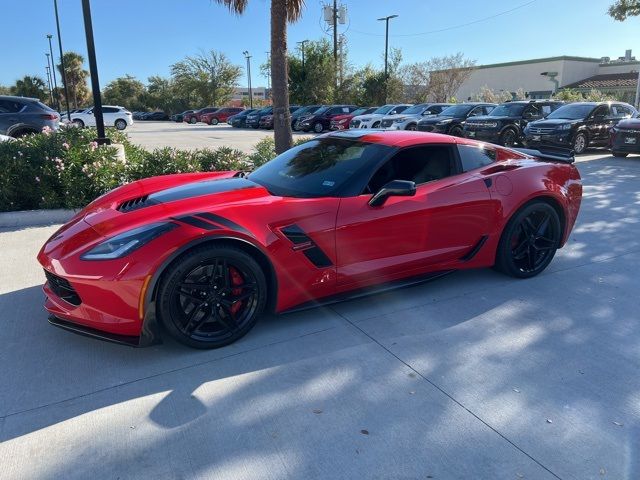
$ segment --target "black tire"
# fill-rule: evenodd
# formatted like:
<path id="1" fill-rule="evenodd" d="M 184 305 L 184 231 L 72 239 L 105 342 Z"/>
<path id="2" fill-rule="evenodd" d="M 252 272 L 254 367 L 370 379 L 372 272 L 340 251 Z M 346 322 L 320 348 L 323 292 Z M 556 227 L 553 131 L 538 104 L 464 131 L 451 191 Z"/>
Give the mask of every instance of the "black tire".
<path id="1" fill-rule="evenodd" d="M 561 240 L 562 229 L 559 217 L 556 211 L 549 203 L 539 200 L 533 200 L 516 212 L 507 224 L 502 234 L 496 254 L 495 268 L 502 273 L 518 278 L 529 278 L 539 274 L 546 268 L 553 258 Z"/>
<path id="2" fill-rule="evenodd" d="M 450 130 L 449 135 L 459 137 L 463 137 L 463 132 L 462 128 L 455 126 L 457 127 L 454 127 Z"/>
<path id="3" fill-rule="evenodd" d="M 83 121 L 79 119 L 75 119 L 71 122 L 77 125 L 78 127 L 83 128 L 85 125 Z"/>
<path id="4" fill-rule="evenodd" d="M 10 136 L 14 138 L 20 138 L 29 135 L 37 134 L 38 132 L 35 130 L 27 128 L 23 129 L 21 129 L 16 131 L 12 133 L 11 134 Z"/>
<path id="5" fill-rule="evenodd" d="M 114 123 L 114 125 L 116 129 L 121 131 L 126 129 L 127 125 L 127 123 L 126 121 L 121 119 L 117 119 Z"/>
<path id="6" fill-rule="evenodd" d="M 410 123 L 410 124 L 406 126 L 405 130 L 414 131 L 418 130 L 417 129 L 417 124 L 415 123 Z"/>
<path id="7" fill-rule="evenodd" d="M 517 142 L 518 138 L 517 136 L 517 132 L 510 128 L 507 128 L 501 135 L 499 141 L 500 145 L 510 148 L 515 146 Z"/>
<path id="8" fill-rule="evenodd" d="M 209 123 L 211 125 L 216 125 L 220 122 L 219 121 L 217 118 L 213 117 L 213 119 L 212 117 Z"/>
<path id="9" fill-rule="evenodd" d="M 322 133 L 324 129 L 324 128 L 321 122 L 316 122 L 313 127 L 314 132 L 317 133 Z"/>
<path id="10" fill-rule="evenodd" d="M 619 152 L 615 151 L 611 154 L 615 157 L 619 157 L 624 158 L 628 156 L 629 154 L 625 152 Z"/>
<path id="11" fill-rule="evenodd" d="M 588 145 L 588 135 L 584 132 L 578 132 L 575 137 L 572 144 L 572 148 L 575 154 L 582 154 L 587 149 Z"/>
<path id="12" fill-rule="evenodd" d="M 179 342 L 191 347 L 203 349 L 219 348 L 232 343 L 243 337 L 254 327 L 266 305 L 267 297 L 267 285 L 264 273 L 255 259 L 242 250 L 230 245 L 222 244 L 195 248 L 182 256 L 169 266 L 162 279 L 157 296 L 157 310 L 158 318 L 169 334 Z"/>
<path id="13" fill-rule="evenodd" d="M 197 122 L 196 118 L 194 117 L 190 117 L 189 122 L 191 124 L 196 124 Z"/>

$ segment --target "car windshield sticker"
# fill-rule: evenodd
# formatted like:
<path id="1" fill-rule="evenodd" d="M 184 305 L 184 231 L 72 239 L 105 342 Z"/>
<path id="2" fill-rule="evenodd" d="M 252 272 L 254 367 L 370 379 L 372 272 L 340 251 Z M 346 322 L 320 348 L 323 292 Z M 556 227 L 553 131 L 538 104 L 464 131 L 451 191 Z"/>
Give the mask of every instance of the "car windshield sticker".
<path id="1" fill-rule="evenodd" d="M 335 184 L 335 182 L 333 181 L 326 180 L 322 182 L 323 187 L 324 186 L 333 187 Z"/>

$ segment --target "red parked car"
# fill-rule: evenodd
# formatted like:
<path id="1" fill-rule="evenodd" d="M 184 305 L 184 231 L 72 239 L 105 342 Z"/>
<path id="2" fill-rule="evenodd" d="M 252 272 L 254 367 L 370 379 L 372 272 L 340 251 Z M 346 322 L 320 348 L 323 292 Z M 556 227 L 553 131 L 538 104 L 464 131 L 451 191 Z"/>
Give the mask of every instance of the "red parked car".
<path id="1" fill-rule="evenodd" d="M 516 278 L 531 278 L 544 270 L 571 233 L 581 202 L 582 188 L 579 174 L 568 155 L 515 150 L 444 135 L 406 131 L 362 130 L 326 134 L 290 149 L 248 175 L 236 171 L 177 174 L 154 177 L 124 185 L 96 199 L 51 236 L 37 256 L 46 273 L 45 306 L 54 325 L 83 334 L 136 345 L 157 343 L 160 322 L 168 334 L 192 348 L 213 348 L 232 343 L 250 331 L 263 312 L 284 312 L 395 286 L 411 284 L 462 269 L 493 267 Z"/>
<path id="2" fill-rule="evenodd" d="M 226 122 L 229 117 L 242 112 L 245 108 L 235 107 L 224 107 L 212 112 L 208 113 L 204 113 L 200 115 L 200 121 L 207 124 L 212 125 L 216 125 L 222 122 Z"/>
<path id="3" fill-rule="evenodd" d="M 342 130 L 349 129 L 350 122 L 355 116 L 360 115 L 365 115 L 371 113 L 380 107 L 362 107 L 350 113 L 335 116 L 331 119 L 330 126 L 330 130 Z"/>
<path id="4" fill-rule="evenodd" d="M 220 108 L 216 107 L 207 107 L 195 111 L 191 113 L 186 113 L 183 118 L 183 122 L 188 122 L 186 123 L 194 124 L 202 121 L 201 119 L 202 115 L 216 112 Z"/>

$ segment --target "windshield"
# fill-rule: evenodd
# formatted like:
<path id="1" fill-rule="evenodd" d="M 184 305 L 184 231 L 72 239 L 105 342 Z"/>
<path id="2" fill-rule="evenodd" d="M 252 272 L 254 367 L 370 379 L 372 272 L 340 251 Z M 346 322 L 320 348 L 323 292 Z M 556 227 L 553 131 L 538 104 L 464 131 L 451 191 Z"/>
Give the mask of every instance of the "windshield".
<path id="1" fill-rule="evenodd" d="M 379 144 L 361 142 L 342 138 L 332 137 L 312 140 L 286 151 L 250 174 L 249 179 L 263 186 L 273 195 L 308 198 L 312 197 L 333 196 L 351 179 L 393 148 Z"/>
<path id="2" fill-rule="evenodd" d="M 312 113 L 315 115 L 319 115 L 325 113 L 329 108 L 329 106 L 323 106 L 319 108 L 314 112 L 310 112 L 308 113 Z"/>
<path id="3" fill-rule="evenodd" d="M 594 108 L 594 104 L 569 104 L 561 107 L 556 110 L 550 114 L 545 118 L 550 119 L 563 119 L 574 120 L 583 119 L 587 117 Z"/>
<path id="4" fill-rule="evenodd" d="M 394 108 L 394 105 L 385 105 L 381 107 L 380 107 L 373 112 L 371 113 L 376 114 L 386 114 Z"/>
<path id="5" fill-rule="evenodd" d="M 519 116 L 523 113 L 525 106 L 524 104 L 506 103 L 508 104 L 503 104 L 498 106 L 490 112 L 489 116 Z"/>
<path id="6" fill-rule="evenodd" d="M 351 113 L 350 115 L 357 116 L 365 113 L 370 109 L 366 107 L 364 108 L 359 108 Z"/>
<path id="7" fill-rule="evenodd" d="M 420 114 L 427 108 L 428 104 L 418 104 L 420 105 L 415 105 L 403 111 L 402 114 L 412 115 L 413 114 Z"/>
<path id="8" fill-rule="evenodd" d="M 443 110 L 440 114 L 442 116 L 460 117 L 465 115 L 476 105 L 454 105 Z"/>

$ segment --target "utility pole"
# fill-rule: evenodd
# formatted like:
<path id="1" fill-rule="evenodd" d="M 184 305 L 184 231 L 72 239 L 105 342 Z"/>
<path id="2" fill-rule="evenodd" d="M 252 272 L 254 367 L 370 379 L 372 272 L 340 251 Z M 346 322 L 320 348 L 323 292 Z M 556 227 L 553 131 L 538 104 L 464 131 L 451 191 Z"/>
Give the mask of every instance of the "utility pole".
<path id="1" fill-rule="evenodd" d="M 251 56 L 248 51 L 244 51 L 243 53 L 246 59 L 247 63 L 248 86 L 249 94 L 250 108 L 253 108 L 253 99 L 251 81 L 251 77 L 250 62 Z"/>
<path id="2" fill-rule="evenodd" d="M 96 120 L 97 136 L 96 142 L 100 145 L 110 144 L 110 140 L 106 137 L 104 123 L 101 98 L 94 41 L 90 5 L 90 0 L 82 0 L 82 7 L 88 54 L 88 58 L 94 103 L 93 114 Z"/>
<path id="3" fill-rule="evenodd" d="M 333 35 L 334 73 L 335 91 L 337 91 L 338 85 L 338 50 L 337 27 L 338 19 L 337 0 L 333 0 L 333 9 L 332 13 L 333 19 Z"/>
<path id="4" fill-rule="evenodd" d="M 307 76 L 305 74 L 305 44 L 309 41 L 307 40 L 303 40 L 296 43 L 301 46 L 302 61 L 302 65 L 303 77 Z"/>
<path id="5" fill-rule="evenodd" d="M 60 112 L 60 106 L 59 93 L 57 90 L 57 82 L 55 68 L 55 63 L 52 48 L 52 34 L 47 34 L 48 41 L 49 45 L 50 57 L 51 62 L 50 67 L 52 74 L 53 79 L 54 95 L 54 99 L 55 97 L 57 111 Z"/>
<path id="6" fill-rule="evenodd" d="M 62 79 L 65 95 L 65 100 L 67 111 L 67 117 L 69 122 L 71 122 L 69 100 L 68 88 L 66 78 L 66 72 L 64 63 L 63 52 L 60 30 L 59 17 L 58 13 L 57 0 L 54 0 L 54 7 L 56 20 L 56 24 L 58 39 L 60 55 L 60 59 L 62 72 Z M 53 61 L 53 55 L 52 58 Z"/>
<path id="7" fill-rule="evenodd" d="M 47 81 L 49 90 L 50 101 L 52 106 L 54 106 L 53 96 L 51 78 L 49 63 L 48 61 L 47 64 L 45 68 L 47 77 Z M 50 54 L 46 54 L 47 56 Z"/>
<path id="8" fill-rule="evenodd" d="M 640 70 L 639 68 L 637 83 L 635 99 L 635 107 L 638 109 L 640 109 Z"/>
<path id="9" fill-rule="evenodd" d="M 388 89 L 388 50 L 389 28 L 389 20 L 398 17 L 398 15 L 390 15 L 390 16 L 379 18 L 378 21 L 386 21 L 385 38 L 385 55 L 384 59 L 385 69 L 385 102 L 387 101 Z"/>

